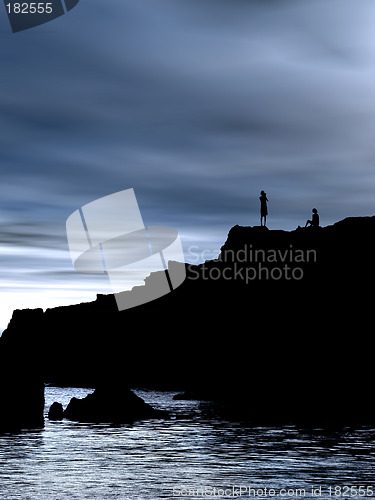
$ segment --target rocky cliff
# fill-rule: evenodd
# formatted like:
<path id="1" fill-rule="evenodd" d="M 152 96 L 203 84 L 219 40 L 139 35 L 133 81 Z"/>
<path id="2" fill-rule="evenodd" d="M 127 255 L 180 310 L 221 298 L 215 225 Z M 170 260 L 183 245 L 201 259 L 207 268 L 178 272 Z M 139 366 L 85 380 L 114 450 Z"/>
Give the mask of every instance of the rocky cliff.
<path id="1" fill-rule="evenodd" d="M 325 228 L 299 228 L 294 231 L 275 231 L 260 227 L 232 227 L 217 259 L 197 265 L 186 265 L 188 279 L 172 293 L 146 304 L 119 313 L 113 296 L 100 296 L 93 302 L 41 311 L 15 311 L 7 329 L 0 340 L 0 351 L 3 356 L 12 356 L 17 364 L 20 353 L 25 353 L 40 370 L 44 381 L 57 384 L 94 386 L 106 376 L 119 378 L 132 387 L 151 387 L 187 390 L 198 396 L 212 398 L 220 402 L 226 415 L 264 422 L 319 421 L 374 422 L 375 417 L 367 402 L 372 390 L 372 298 L 370 293 L 375 273 L 373 258 L 375 226 L 375 217 L 348 218 Z M 152 274 L 144 286 L 152 286 Z"/>
<path id="2" fill-rule="evenodd" d="M 39 361 L 39 354 L 45 349 L 40 343 L 40 336 L 32 334 L 32 329 L 43 322 L 43 312 L 40 308 L 36 310 L 15 311 L 4 337 L 0 339 L 0 432 L 17 431 L 24 429 L 44 427 L 44 376 L 42 366 Z"/>

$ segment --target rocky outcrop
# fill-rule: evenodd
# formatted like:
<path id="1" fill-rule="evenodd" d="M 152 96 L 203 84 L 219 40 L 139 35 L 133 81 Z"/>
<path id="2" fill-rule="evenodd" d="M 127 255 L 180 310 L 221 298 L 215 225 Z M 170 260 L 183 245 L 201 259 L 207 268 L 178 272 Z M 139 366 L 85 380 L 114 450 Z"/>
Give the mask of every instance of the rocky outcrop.
<path id="1" fill-rule="evenodd" d="M 40 347 L 37 336 L 34 338 L 32 326 L 39 324 L 42 317 L 43 310 L 32 310 L 16 311 L 13 315 L 13 320 L 0 340 L 0 399 L 1 403 L 0 412 L 0 432 L 12 432 L 27 429 L 40 428 L 44 426 L 44 383 L 41 371 L 41 365 L 38 360 L 38 352 L 40 355 Z"/>
<path id="2" fill-rule="evenodd" d="M 29 377 L 21 380 L 18 376 L 14 379 L 9 371 L 0 370 L 1 381 L 0 386 L 1 409 L 0 412 L 0 433 L 7 432 L 15 432 L 26 429 L 31 429 L 42 428 L 44 425 L 44 418 L 43 414 L 44 406 L 44 385 L 41 379 L 35 376 L 31 373 Z"/>
<path id="3" fill-rule="evenodd" d="M 58 402 L 54 402 L 51 406 L 48 413 L 48 419 L 51 420 L 62 420 L 64 417 L 64 410 L 62 404 Z"/>
<path id="4" fill-rule="evenodd" d="M 127 423 L 137 420 L 153 418 L 168 418 L 168 413 L 164 411 L 155 409 L 148 404 L 128 388 L 119 387 L 115 384 L 110 384 L 98 387 L 92 394 L 88 394 L 84 399 L 72 398 L 64 412 L 63 417 L 71 420 L 83 422 L 118 423 Z"/>
<path id="5" fill-rule="evenodd" d="M 119 313 L 113 296 L 97 296 L 97 301 L 38 312 L 32 316 L 24 311 L 15 312 L 8 328 L 0 340 L 0 352 L 6 350 L 8 357 L 16 359 L 23 350 L 35 365 L 43 367 L 43 380 L 50 383 L 96 387 L 106 373 L 132 387 L 165 388 L 205 395 L 221 403 L 228 414 L 261 422 L 331 421 L 374 422 L 374 411 L 366 402 L 373 389 L 371 326 L 373 321 L 371 288 L 375 277 L 373 246 L 375 227 L 375 217 L 348 218 L 325 228 L 300 228 L 293 231 L 268 230 L 264 228 L 235 226 L 230 231 L 217 259 L 197 265 L 186 265 L 187 279 L 172 293 L 146 304 Z"/>

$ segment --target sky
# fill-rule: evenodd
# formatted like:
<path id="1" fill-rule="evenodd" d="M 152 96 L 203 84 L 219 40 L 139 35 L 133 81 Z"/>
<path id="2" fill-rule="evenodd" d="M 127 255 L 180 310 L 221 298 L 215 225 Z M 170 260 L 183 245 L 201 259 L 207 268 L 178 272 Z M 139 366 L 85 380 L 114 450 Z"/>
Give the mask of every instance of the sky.
<path id="1" fill-rule="evenodd" d="M 14 309 L 54 306 L 93 300 L 97 293 L 110 293 L 107 278 L 77 273 L 72 266 L 66 235 L 66 221 L 70 214 L 90 201 L 133 187 L 145 225 L 165 225 L 178 229 L 187 262 L 198 262 L 217 255 L 232 225 L 259 226 L 259 193 L 265 189 L 269 202 L 268 228 L 291 230 L 306 223 L 314 206 L 319 210 L 321 226 L 330 225 L 346 217 L 374 215 L 375 182 L 375 3 L 370 0 L 151 0 L 83 0 L 67 14 L 44 25 L 12 34 L 5 10 L 0 5 L 0 304 L 0 331 L 6 327 Z"/>

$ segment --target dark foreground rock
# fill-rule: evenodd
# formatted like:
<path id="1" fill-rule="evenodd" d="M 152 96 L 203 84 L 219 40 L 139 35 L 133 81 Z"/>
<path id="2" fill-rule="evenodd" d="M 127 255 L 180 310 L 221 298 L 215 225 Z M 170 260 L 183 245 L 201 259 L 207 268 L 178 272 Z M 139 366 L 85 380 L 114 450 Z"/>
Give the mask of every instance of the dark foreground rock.
<path id="1" fill-rule="evenodd" d="M 21 430 L 41 428 L 44 426 L 44 383 L 41 368 L 33 354 L 39 351 L 38 341 L 34 338 L 29 328 L 17 333 L 11 324 L 8 328 L 8 335 L 9 339 L 7 348 L 0 349 L 0 433 L 7 432 L 17 432 Z M 43 311 L 38 309 L 18 312 L 26 321 L 28 325 L 37 324 L 41 319 Z"/>
<path id="2" fill-rule="evenodd" d="M 58 402 L 54 402 L 51 406 L 49 410 L 48 415 L 49 420 L 62 420 L 64 417 L 64 410 L 62 404 Z"/>
<path id="3" fill-rule="evenodd" d="M 15 432 L 26 429 L 31 429 L 42 428 L 44 425 L 44 418 L 43 414 L 44 408 L 44 384 L 40 378 L 35 377 L 31 374 L 28 379 L 24 380 L 6 378 L 1 380 L 0 385 L 0 398 L 1 402 L 0 417 L 0 433 L 7 432 Z M 0 373 L 4 374 L 2 369 Z"/>
<path id="4" fill-rule="evenodd" d="M 81 422 L 110 423 L 124 423 L 131 422 L 138 420 L 153 418 L 168 418 L 168 413 L 164 411 L 155 409 L 148 404 L 128 388 L 120 388 L 113 385 L 100 386 L 91 394 L 82 399 L 72 398 L 64 412 L 63 416 L 68 419 Z"/>
<path id="5" fill-rule="evenodd" d="M 36 312 L 32 315 L 26 311 L 15 311 L 9 326 L 0 340 L 0 351 L 17 366 L 8 373 L 21 372 L 25 381 L 31 370 L 19 369 L 18 359 L 22 353 L 31 360 L 33 368 L 42 367 L 44 381 L 52 384 L 97 387 L 105 374 L 127 386 L 184 391 L 216 400 L 226 415 L 260 423 L 333 422 L 375 424 L 375 410 L 368 403 L 374 384 L 372 337 L 373 313 L 373 298 L 370 292 L 375 280 L 374 242 L 375 232 L 375 217 L 346 218 L 332 226 L 284 231 L 255 227 L 234 226 L 230 231 L 217 259 L 197 265 L 186 265 L 187 279 L 174 291 L 154 301 L 119 312 L 113 295 L 99 295 L 94 302 Z M 146 287 L 153 283 L 154 273 L 146 281 Z M 109 399 L 114 401 L 119 395 L 108 393 Z M 6 373 L 2 376 L 9 381 L 12 377 Z M 169 266 L 184 264 L 171 262 Z"/>

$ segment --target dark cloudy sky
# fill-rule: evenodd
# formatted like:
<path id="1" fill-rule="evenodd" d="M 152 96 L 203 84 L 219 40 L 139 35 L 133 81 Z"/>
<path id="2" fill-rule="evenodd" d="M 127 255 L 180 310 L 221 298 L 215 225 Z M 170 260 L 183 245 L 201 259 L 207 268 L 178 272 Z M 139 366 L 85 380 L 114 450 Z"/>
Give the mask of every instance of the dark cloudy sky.
<path id="1" fill-rule="evenodd" d="M 5 327 L 13 309 L 89 300 L 108 285 L 73 271 L 65 234 L 65 220 L 77 208 L 100 197 L 128 188 L 134 188 L 146 225 L 171 225 L 179 230 L 187 261 L 195 261 L 204 250 L 207 257 L 221 247 L 231 226 L 259 224 L 259 191 L 264 188 L 270 200 L 268 227 L 289 230 L 303 224 L 316 206 L 324 226 L 348 216 L 373 215 L 375 184 L 375 3 L 371 0 L 173 0 L 83 0 L 66 15 L 43 26 L 12 34 L 5 11 L 0 9 L 0 91 L 1 157 L 0 240 L 1 328 Z"/>

